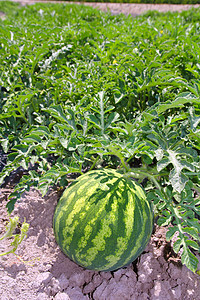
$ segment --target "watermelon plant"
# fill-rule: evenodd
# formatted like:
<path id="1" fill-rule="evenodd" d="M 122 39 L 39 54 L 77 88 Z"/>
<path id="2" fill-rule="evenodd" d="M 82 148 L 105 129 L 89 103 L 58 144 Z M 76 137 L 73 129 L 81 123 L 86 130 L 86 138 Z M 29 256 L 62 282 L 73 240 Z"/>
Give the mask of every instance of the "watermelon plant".
<path id="1" fill-rule="evenodd" d="M 198 262 L 196 255 L 200 250 L 200 183 L 200 146 L 200 88 L 199 41 L 200 31 L 198 10 L 191 10 L 180 13 L 171 13 L 163 14 L 152 12 L 136 17 L 120 15 L 113 16 L 88 7 L 68 4 L 37 4 L 25 7 L 0 0 L 0 10 L 6 12 L 6 18 L 0 20 L 0 33 L 1 37 L 0 52 L 0 167 L 1 173 L 0 180 L 1 188 L 9 184 L 14 188 L 8 199 L 7 207 L 10 214 L 16 202 L 32 186 L 40 190 L 43 196 L 51 186 L 60 191 L 67 187 L 77 177 L 90 171 L 109 170 L 116 170 L 126 178 L 134 178 L 134 183 L 143 186 L 148 203 L 152 203 L 157 223 L 162 226 L 169 226 L 166 238 L 170 241 L 176 235 L 176 241 L 172 244 L 175 252 L 180 254 L 182 263 L 196 273 Z"/>
<path id="2" fill-rule="evenodd" d="M 78 180 L 66 189 L 57 206 L 54 217 L 54 230 L 56 239 L 63 252 L 76 262 L 82 266 L 89 269 L 101 271 L 108 271 L 115 270 L 128 264 L 133 261 L 141 254 L 150 238 L 153 227 L 153 213 L 151 208 L 151 204 L 147 201 L 146 196 L 142 188 L 137 184 L 115 170 L 109 169 L 102 169 L 88 172 L 78 178 Z"/>
<path id="3" fill-rule="evenodd" d="M 8 255 L 6 254 L 12 253 L 16 255 L 16 253 L 15 253 L 18 247 L 27 236 L 27 233 L 29 228 L 29 224 L 24 221 L 20 229 L 20 233 L 16 234 L 14 234 L 14 232 L 20 223 L 19 222 L 19 218 L 20 217 L 16 216 L 12 218 L 11 217 L 6 227 L 6 232 L 0 237 L 0 241 L 2 241 L 8 239 L 12 239 L 11 243 L 10 244 L 10 249 L 5 252 L 1 252 L 0 255 L 1 256 Z"/>

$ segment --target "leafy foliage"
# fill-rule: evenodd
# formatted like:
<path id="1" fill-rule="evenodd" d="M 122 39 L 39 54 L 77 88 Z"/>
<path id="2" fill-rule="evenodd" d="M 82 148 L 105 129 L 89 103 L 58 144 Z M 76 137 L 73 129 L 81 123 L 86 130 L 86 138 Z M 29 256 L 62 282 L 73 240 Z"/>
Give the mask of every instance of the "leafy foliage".
<path id="1" fill-rule="evenodd" d="M 3 256 L 8 254 L 11 253 L 15 254 L 15 252 L 22 241 L 26 238 L 28 229 L 29 228 L 29 224 L 28 224 L 24 221 L 21 227 L 20 233 L 14 235 L 13 233 L 16 228 L 19 224 L 19 217 L 15 216 L 17 217 L 10 218 L 10 220 L 6 228 L 6 233 L 2 236 L 0 237 L 0 241 L 10 238 L 13 238 L 13 240 L 10 245 L 11 247 L 12 248 L 7 251 L 2 253 L 0 253 L 0 256 Z"/>
<path id="2" fill-rule="evenodd" d="M 199 192 L 200 164 L 199 160 L 200 148 L 200 95 L 199 36 L 199 10 L 188 11 L 180 14 L 176 13 L 159 14 L 154 12 L 135 18 L 120 15 L 114 16 L 87 7 L 72 5 L 37 4 L 27 7 L 17 7 L 8 14 L 6 20 L 0 20 L 1 45 L 0 50 L 0 83 L 1 87 L 0 124 L 0 133 L 1 149 L 7 156 L 7 161 L 1 172 L 0 183 L 5 186 L 8 176 L 17 170 L 22 170 L 20 180 L 16 185 L 7 205 L 9 213 L 13 210 L 16 200 L 33 185 L 45 195 L 51 185 L 62 189 L 70 182 L 73 174 L 81 174 L 90 169 L 106 167 L 122 169 L 125 176 L 131 176 L 143 185 L 150 201 L 154 204 L 155 215 L 159 216 L 158 224 L 171 226 L 166 236 L 169 240 L 178 232 L 178 238 L 173 247 L 176 253 L 182 248 L 182 262 L 195 273 L 198 261 L 194 251 L 200 251 L 199 244 L 200 230 L 199 226 L 200 208 Z M 5 10 L 6 3 L 1 1 L 0 8 Z"/>

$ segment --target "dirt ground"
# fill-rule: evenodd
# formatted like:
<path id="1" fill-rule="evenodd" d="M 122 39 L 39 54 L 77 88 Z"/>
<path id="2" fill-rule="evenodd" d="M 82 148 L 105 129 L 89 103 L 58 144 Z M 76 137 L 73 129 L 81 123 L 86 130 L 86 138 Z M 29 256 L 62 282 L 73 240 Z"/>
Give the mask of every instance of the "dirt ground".
<path id="1" fill-rule="evenodd" d="M 155 10 L 161 12 L 165 12 L 169 11 L 174 12 L 181 12 L 181 11 L 190 9 L 192 7 L 199 7 L 200 5 L 179 5 L 159 4 L 150 4 L 124 3 L 85 3 L 85 5 L 87 5 L 103 10 L 101 11 L 105 11 L 109 10 L 112 14 L 117 14 L 122 13 L 126 15 L 132 14 L 130 15 L 135 16 L 145 13 L 145 12 Z"/>
<path id="2" fill-rule="evenodd" d="M 90 299 L 99 300 L 170 300 L 176 299 L 185 300 L 200 300 L 200 276 L 194 274 L 180 263 L 180 256 L 176 256 L 173 252 L 170 244 L 166 242 L 165 237 L 166 228 L 159 228 L 155 227 L 155 231 L 148 246 L 137 261 L 126 267 L 113 272 L 96 272 L 84 269 L 68 259 L 60 250 L 55 241 L 52 226 L 52 221 L 53 215 L 58 199 L 57 193 L 53 191 L 43 198 L 36 190 L 32 189 L 29 193 L 25 194 L 15 207 L 13 215 L 18 215 L 22 223 L 25 217 L 30 226 L 27 239 L 18 247 L 17 254 L 20 259 L 12 253 L 6 256 L 0 257 L 0 300 L 45 300 L 49 299 L 62 300 L 86 300 Z M 8 217 L 5 209 L 6 201 L 9 190 L 2 189 L 0 193 L 0 235 L 3 234 Z M 8 245 L 8 241 L 0 244 L 0 252 L 6 251 Z"/>
<path id="3" fill-rule="evenodd" d="M 191 5 L 161 4 L 149 4 L 127 3 L 93 3 L 89 2 L 85 3 L 75 2 L 52 1 L 50 2 L 59 3 L 73 3 L 82 4 L 96 8 L 103 10 L 101 11 L 105 11 L 109 10 L 112 14 L 116 14 L 123 13 L 126 15 L 130 14 L 134 16 L 136 16 L 144 13 L 150 10 L 155 10 L 161 12 L 165 12 L 169 11 L 174 12 L 178 11 L 179 12 L 190 9 L 192 7 L 196 8 L 200 7 L 200 4 Z M 33 4 L 39 2 L 48 2 L 50 1 L 40 0 L 11 0 L 15 2 L 19 2 L 23 5 L 29 4 Z"/>

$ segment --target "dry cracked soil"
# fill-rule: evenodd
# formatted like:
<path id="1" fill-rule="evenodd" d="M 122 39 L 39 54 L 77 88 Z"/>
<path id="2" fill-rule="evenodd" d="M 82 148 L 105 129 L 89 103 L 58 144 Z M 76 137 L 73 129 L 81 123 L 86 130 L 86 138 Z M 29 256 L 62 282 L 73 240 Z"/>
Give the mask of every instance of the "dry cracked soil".
<path id="1" fill-rule="evenodd" d="M 166 242 L 165 235 L 167 229 L 163 227 L 155 227 L 151 240 L 145 250 L 135 262 L 126 267 L 113 272 L 99 272 L 84 269 L 68 259 L 60 250 L 55 241 L 52 226 L 52 220 L 55 208 L 59 197 L 55 191 L 49 191 L 48 196 L 42 197 L 38 191 L 31 189 L 30 192 L 24 194 L 20 201 L 16 204 L 12 216 L 18 215 L 22 223 L 25 217 L 30 226 L 27 237 L 19 247 L 16 253 L 18 256 L 11 254 L 0 257 L 0 300 L 45 300 L 49 299 L 62 300 L 87 300 L 91 299 L 98 300 L 171 300 L 175 299 L 186 300 L 200 300 L 200 276 L 194 274 L 181 264 L 179 255 L 175 255 L 172 250 L 171 244 Z M 6 199 L 10 191 L 7 189 L 1 189 L 0 196 L 0 236 L 4 232 L 8 217 L 6 210 Z M 0 244 L 0 252 L 5 251 L 8 247 L 8 240 Z"/>

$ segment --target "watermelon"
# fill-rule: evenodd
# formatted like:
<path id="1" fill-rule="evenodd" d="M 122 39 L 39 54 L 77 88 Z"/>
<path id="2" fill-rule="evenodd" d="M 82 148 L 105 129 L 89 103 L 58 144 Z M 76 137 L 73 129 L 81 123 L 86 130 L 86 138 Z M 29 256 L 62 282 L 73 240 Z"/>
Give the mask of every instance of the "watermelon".
<path id="1" fill-rule="evenodd" d="M 62 251 L 72 260 L 81 266 L 91 270 L 104 271 L 111 271 L 127 265 L 136 259 L 143 251 L 151 236 L 153 225 L 153 213 L 151 207 L 141 186 L 117 171 L 110 169 L 96 170 L 90 171 L 85 174 L 78 177 L 77 181 L 65 190 L 57 205 L 53 220 L 53 227 L 56 240 Z"/>

